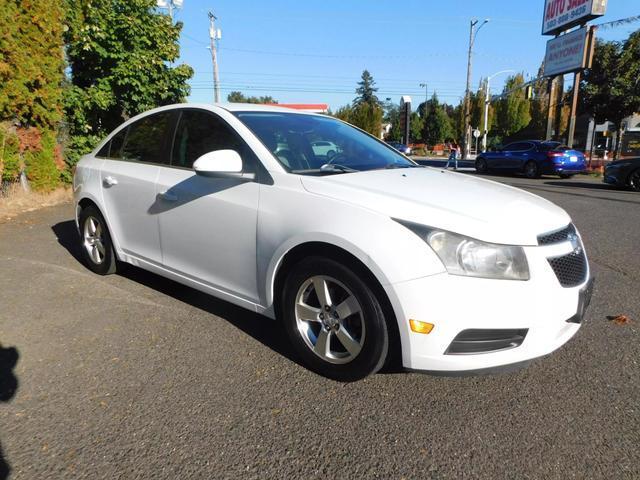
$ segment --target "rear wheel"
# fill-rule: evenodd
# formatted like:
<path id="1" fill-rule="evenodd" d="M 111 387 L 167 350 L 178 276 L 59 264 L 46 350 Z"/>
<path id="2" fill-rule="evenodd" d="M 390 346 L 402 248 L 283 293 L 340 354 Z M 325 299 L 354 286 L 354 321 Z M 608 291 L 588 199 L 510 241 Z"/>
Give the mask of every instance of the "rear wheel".
<path id="1" fill-rule="evenodd" d="M 341 381 L 356 381 L 376 372 L 383 366 L 389 347 L 389 336 L 382 308 L 369 286 L 347 266 L 326 258 L 310 257 L 295 265 L 285 281 L 281 309 L 287 335 L 306 366 L 321 375 Z"/>
<path id="2" fill-rule="evenodd" d="M 524 169 L 524 173 L 527 178 L 538 178 L 540 175 L 538 166 L 535 161 L 530 160 L 525 164 Z"/>
<path id="3" fill-rule="evenodd" d="M 631 173 L 629 177 L 628 183 L 631 190 L 640 192 L 640 169 L 637 169 Z"/>
<path id="4" fill-rule="evenodd" d="M 488 166 L 487 161 L 483 158 L 481 157 L 476 160 L 475 164 L 476 172 L 480 174 L 484 174 L 488 173 Z"/>
<path id="5" fill-rule="evenodd" d="M 99 210 L 95 206 L 91 205 L 82 209 L 79 216 L 79 221 L 81 240 L 82 243 L 81 248 L 82 256 L 87 267 L 95 273 L 102 275 L 112 274 L 116 272 L 117 263 L 110 235 L 105 221 Z"/>

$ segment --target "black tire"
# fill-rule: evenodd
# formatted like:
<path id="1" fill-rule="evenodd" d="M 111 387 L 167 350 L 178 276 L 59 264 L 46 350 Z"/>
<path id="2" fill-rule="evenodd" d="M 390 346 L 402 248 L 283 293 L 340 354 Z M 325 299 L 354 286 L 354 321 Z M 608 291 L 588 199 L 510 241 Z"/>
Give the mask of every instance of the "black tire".
<path id="1" fill-rule="evenodd" d="M 487 161 L 482 157 L 480 157 L 476 160 L 475 164 L 475 168 L 477 173 L 480 174 L 485 174 L 489 172 Z"/>
<path id="2" fill-rule="evenodd" d="M 524 173 L 527 178 L 532 178 L 530 179 L 539 178 L 540 174 L 539 169 L 537 163 L 534 161 L 530 160 L 525 164 L 524 169 Z"/>
<path id="3" fill-rule="evenodd" d="M 561 174 L 558 176 L 562 179 L 568 179 L 572 178 L 573 175 L 571 174 Z"/>
<path id="4" fill-rule="evenodd" d="M 628 182 L 629 188 L 633 191 L 640 192 L 640 169 L 635 169 L 637 170 L 632 171 L 630 175 L 629 174 Z"/>
<path id="5" fill-rule="evenodd" d="M 79 216 L 80 237 L 82 257 L 87 267 L 95 273 L 102 275 L 106 275 L 115 273 L 117 269 L 117 261 L 108 227 L 100 211 L 95 206 L 91 205 L 82 209 Z M 86 231 L 90 229 L 89 222 L 99 225 L 99 231 L 94 229 L 97 233 L 94 238 L 98 238 L 101 242 L 103 253 L 98 252 L 98 260 L 89 252 L 92 250 L 97 250 L 90 247 L 90 243 L 86 237 Z"/>
<path id="6" fill-rule="evenodd" d="M 384 365 L 389 349 L 389 334 L 383 311 L 371 288 L 353 271 L 345 265 L 323 257 L 308 257 L 292 267 L 285 282 L 279 310 L 289 339 L 305 366 L 320 375 L 340 381 L 355 381 L 377 372 Z M 344 318 L 336 328 L 335 332 L 318 321 L 303 324 L 297 319 L 297 300 L 304 288 L 312 279 L 319 277 L 329 280 L 336 280 L 346 288 L 342 293 L 346 292 L 354 297 L 360 308 L 359 313 Z M 343 346 L 338 337 L 339 330 L 344 328 L 347 333 L 353 328 L 346 323 L 354 319 L 354 315 L 361 324 L 360 351 L 353 356 L 345 350 L 345 354 L 349 357 L 354 356 L 346 363 L 332 363 L 315 352 L 309 338 L 311 327 L 317 328 L 316 345 L 319 340 L 322 328 L 329 336 L 328 344 L 330 352 L 332 344 L 338 349 Z M 343 301 L 338 296 L 342 287 L 334 284 L 335 290 L 329 289 L 332 300 L 337 305 Z M 315 299 L 318 307 L 322 305 L 315 293 L 308 293 L 310 299 Z M 310 326 L 304 329 L 298 327 L 302 324 Z M 309 285 L 308 289 L 314 292 L 314 288 Z M 318 312 L 325 312 L 322 308 L 318 308 Z"/>

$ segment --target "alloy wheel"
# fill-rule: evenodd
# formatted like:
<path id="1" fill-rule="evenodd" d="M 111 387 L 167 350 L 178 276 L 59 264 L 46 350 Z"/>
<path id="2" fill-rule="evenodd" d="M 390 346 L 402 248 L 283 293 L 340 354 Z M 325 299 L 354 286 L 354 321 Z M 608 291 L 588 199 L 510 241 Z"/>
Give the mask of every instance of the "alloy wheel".
<path id="1" fill-rule="evenodd" d="M 633 171 L 629 178 L 629 184 L 632 190 L 636 191 L 640 191 L 640 170 Z"/>
<path id="2" fill-rule="evenodd" d="M 106 254 L 104 243 L 103 229 L 100 221 L 95 216 L 89 216 L 85 219 L 83 231 L 83 245 L 88 254 L 91 261 L 98 265 L 102 264 L 104 262 Z"/>
<path id="3" fill-rule="evenodd" d="M 295 309 L 296 326 L 307 347 L 323 360 L 335 364 L 343 364 L 351 362 L 360 352 L 364 344 L 365 338 L 365 325 L 362 314 L 362 308 L 357 299 L 347 287 L 332 277 L 321 275 L 308 278 L 301 286 L 296 296 Z"/>

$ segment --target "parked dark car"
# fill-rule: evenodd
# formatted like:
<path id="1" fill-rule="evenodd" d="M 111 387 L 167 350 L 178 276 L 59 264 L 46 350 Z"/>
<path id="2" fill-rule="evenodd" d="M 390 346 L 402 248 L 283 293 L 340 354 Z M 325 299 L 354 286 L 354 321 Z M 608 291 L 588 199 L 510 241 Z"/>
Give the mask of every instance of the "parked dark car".
<path id="1" fill-rule="evenodd" d="M 410 147 L 404 144 L 397 142 L 387 142 L 389 146 L 393 147 L 393 148 L 402 153 L 406 155 L 411 155 L 412 151 Z"/>
<path id="2" fill-rule="evenodd" d="M 556 142 L 537 141 L 533 140 L 516 142 L 509 144 L 503 148 L 493 152 L 489 151 L 481 153 L 477 158 L 475 167 L 478 173 L 486 173 L 490 171 L 508 171 L 525 174 L 529 178 L 536 178 L 543 174 L 558 175 L 562 178 L 568 178 L 575 174 L 585 172 L 587 167 L 583 153 Z"/>
<path id="3" fill-rule="evenodd" d="M 609 163 L 605 168 L 603 182 L 623 188 L 628 188 L 634 191 L 640 192 L 640 157 L 630 157 Z"/>

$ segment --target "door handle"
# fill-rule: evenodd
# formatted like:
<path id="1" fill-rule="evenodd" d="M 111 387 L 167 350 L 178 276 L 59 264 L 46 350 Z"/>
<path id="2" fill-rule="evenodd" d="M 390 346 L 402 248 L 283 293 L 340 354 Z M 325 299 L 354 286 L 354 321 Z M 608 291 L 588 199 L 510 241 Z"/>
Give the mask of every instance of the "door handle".
<path id="1" fill-rule="evenodd" d="M 167 190 L 168 191 L 159 192 L 158 197 L 162 200 L 170 202 L 174 202 L 178 200 L 178 196 L 175 194 Z"/>
<path id="2" fill-rule="evenodd" d="M 107 188 L 118 184 L 118 180 L 115 178 L 111 176 L 106 176 L 103 181 L 103 185 Z"/>

